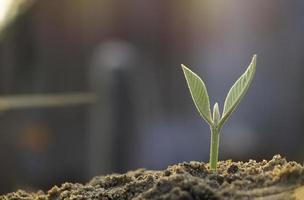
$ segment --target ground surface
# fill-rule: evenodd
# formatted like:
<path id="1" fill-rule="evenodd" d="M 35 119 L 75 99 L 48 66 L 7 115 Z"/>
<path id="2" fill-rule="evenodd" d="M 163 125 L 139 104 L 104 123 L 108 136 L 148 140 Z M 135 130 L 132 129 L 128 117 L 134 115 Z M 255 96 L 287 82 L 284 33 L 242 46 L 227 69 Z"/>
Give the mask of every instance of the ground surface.
<path id="1" fill-rule="evenodd" d="M 304 170 L 303 166 L 295 162 L 288 162 L 280 156 L 276 154 L 271 161 L 262 160 L 260 163 L 250 159 L 248 162 L 237 162 L 227 161 L 219 162 L 217 173 L 211 172 L 207 164 L 199 162 L 181 163 L 176 165 L 170 166 L 165 170 L 161 171 L 152 171 L 141 169 L 123 174 L 117 174 L 95 177 L 88 183 L 84 185 L 82 184 L 65 183 L 59 187 L 55 186 L 47 192 L 27 193 L 21 190 L 4 196 L 0 196 L 0 200 L 73 200 L 80 200 L 91 199 L 89 200 L 128 199 L 142 200 L 145 199 L 174 199 L 189 200 L 193 199 L 197 200 L 234 199 L 285 199 L 304 199 Z"/>

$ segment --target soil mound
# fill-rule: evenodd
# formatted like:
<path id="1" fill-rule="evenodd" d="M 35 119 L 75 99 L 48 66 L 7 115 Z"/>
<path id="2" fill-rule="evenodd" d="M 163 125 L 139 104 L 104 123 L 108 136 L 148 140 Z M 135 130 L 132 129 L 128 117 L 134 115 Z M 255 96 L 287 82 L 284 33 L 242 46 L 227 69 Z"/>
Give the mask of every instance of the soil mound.
<path id="1" fill-rule="evenodd" d="M 47 192 L 28 193 L 22 190 L 2 196 L 0 196 L 0 200 L 84 200 L 88 199 L 93 200 L 124 200 L 128 199 L 141 200 L 160 199 L 201 200 L 234 199 L 274 199 L 278 200 L 299 199 L 304 199 L 304 170 L 303 166 L 295 162 L 288 162 L 278 154 L 269 161 L 264 160 L 260 162 L 253 160 L 246 162 L 219 161 L 218 165 L 217 174 L 210 171 L 208 165 L 205 163 L 193 161 L 170 166 L 166 170 L 160 171 L 155 171 L 140 169 L 122 174 L 115 174 L 95 177 L 88 184 L 70 183 L 64 183 L 59 187 L 55 186 Z"/>

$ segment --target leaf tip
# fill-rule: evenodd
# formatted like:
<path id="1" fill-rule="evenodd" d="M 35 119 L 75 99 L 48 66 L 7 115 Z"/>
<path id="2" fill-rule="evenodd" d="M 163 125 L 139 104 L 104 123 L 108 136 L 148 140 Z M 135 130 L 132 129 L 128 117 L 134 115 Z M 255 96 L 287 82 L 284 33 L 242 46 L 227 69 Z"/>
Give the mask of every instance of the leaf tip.
<path id="1" fill-rule="evenodd" d="M 254 54 L 252 58 L 252 59 L 251 63 L 255 66 L 256 65 L 257 55 L 258 54 Z"/>
<path id="2" fill-rule="evenodd" d="M 183 64 L 181 64 L 182 69 L 185 73 L 185 70 L 190 70 Z"/>

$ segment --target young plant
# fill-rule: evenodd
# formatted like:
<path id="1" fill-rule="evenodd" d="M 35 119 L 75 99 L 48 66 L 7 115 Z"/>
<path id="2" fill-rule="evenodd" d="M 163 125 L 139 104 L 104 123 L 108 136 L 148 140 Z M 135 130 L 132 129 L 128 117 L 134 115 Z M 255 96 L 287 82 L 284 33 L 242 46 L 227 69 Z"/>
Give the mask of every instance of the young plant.
<path id="1" fill-rule="evenodd" d="M 256 64 L 256 55 L 254 55 L 251 62 L 246 71 L 242 75 L 234 84 L 229 91 L 224 103 L 224 107 L 222 115 L 220 113 L 218 103 L 214 103 L 213 112 L 211 115 L 209 97 L 204 83 L 200 77 L 182 64 L 182 68 L 193 100 L 196 107 L 202 118 L 209 124 L 211 132 L 210 157 L 210 167 L 212 171 L 216 171 L 216 169 L 218 158 L 219 134 L 223 125 L 230 116 L 240 102 L 243 97 L 248 89 L 252 81 L 255 72 Z"/>

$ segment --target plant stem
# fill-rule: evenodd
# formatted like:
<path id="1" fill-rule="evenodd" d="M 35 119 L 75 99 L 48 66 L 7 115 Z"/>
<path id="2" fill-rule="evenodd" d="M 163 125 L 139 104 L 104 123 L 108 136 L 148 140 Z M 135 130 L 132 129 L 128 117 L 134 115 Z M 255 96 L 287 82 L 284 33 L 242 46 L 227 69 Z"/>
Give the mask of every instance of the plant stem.
<path id="1" fill-rule="evenodd" d="M 214 171 L 216 171 L 217 164 L 218 158 L 219 139 L 219 135 L 220 129 L 216 127 L 212 127 L 212 126 L 210 127 L 211 131 L 211 135 L 210 152 L 210 159 L 209 161 L 211 170 Z"/>

